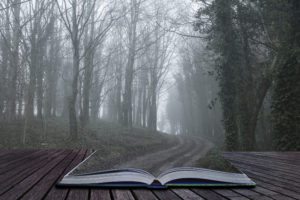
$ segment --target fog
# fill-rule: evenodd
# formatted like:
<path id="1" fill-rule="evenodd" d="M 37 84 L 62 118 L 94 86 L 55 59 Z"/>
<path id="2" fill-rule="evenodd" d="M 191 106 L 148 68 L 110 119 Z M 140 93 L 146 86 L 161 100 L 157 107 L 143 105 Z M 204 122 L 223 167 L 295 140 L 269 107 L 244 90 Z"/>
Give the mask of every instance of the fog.
<path id="1" fill-rule="evenodd" d="M 149 134 L 159 131 L 174 135 L 195 136 L 207 139 L 219 147 L 230 151 L 263 149 L 294 150 L 299 149 L 299 75 L 299 13 L 294 9 L 300 6 L 296 0 L 288 2 L 277 0 L 270 6 L 270 0 L 230 0 L 226 1 L 216 0 L 187 1 L 183 0 L 58 0 L 1 0 L 0 5 L 0 120 L 3 124 L 2 132 L 8 133 L 6 123 L 16 121 L 21 122 L 20 143 L 30 142 L 31 126 L 37 120 L 43 124 L 43 133 L 47 132 L 46 125 L 50 119 L 66 122 L 68 133 L 63 134 L 72 141 L 77 141 L 82 138 L 86 129 L 100 120 L 133 130 L 137 128 L 149 130 Z M 295 86 L 289 88 L 288 81 Z M 285 135 L 281 130 L 288 130 Z M 281 110 L 287 110 L 288 114 Z"/>

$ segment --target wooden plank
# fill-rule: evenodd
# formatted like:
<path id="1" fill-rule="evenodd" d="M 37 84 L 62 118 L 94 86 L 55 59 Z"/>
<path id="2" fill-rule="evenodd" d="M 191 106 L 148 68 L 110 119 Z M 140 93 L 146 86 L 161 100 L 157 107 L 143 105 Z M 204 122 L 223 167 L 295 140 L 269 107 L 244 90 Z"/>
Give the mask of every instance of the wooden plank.
<path id="1" fill-rule="evenodd" d="M 0 180 L 2 180 L 0 186 L 0 195 L 30 175 L 45 165 L 52 159 L 53 159 L 53 156 L 57 156 L 62 153 L 61 152 L 55 151 L 47 151 L 39 158 L 30 162 L 28 162 L 22 165 L 20 165 L 20 168 L 16 166 L 16 170 L 10 172 L 2 175 L 0 176 Z"/>
<path id="2" fill-rule="evenodd" d="M 45 198 L 46 200 L 59 199 L 65 199 L 68 193 L 69 189 L 68 187 L 64 188 L 60 187 L 56 187 L 54 184 L 48 193 Z M 76 157 L 72 162 L 65 170 L 60 176 L 57 181 L 61 180 L 66 173 L 67 173 L 83 160 L 85 155 L 87 151 L 85 150 L 80 150 Z"/>
<path id="3" fill-rule="evenodd" d="M 250 199 L 262 199 L 271 200 L 271 198 L 265 195 L 261 194 L 249 189 L 239 188 L 235 189 L 233 189 L 234 192 L 235 190 L 235 192 L 240 194 Z"/>
<path id="4" fill-rule="evenodd" d="M 88 199 L 89 193 L 89 189 L 85 188 L 71 188 L 66 199 L 68 200 L 79 199 Z M 93 150 L 87 150 L 86 155 L 85 153 L 85 157 L 89 156 L 92 151 Z M 79 197 L 81 198 L 76 198 Z"/>
<path id="5" fill-rule="evenodd" d="M 300 162 L 300 154 L 295 155 L 290 152 L 243 152 L 238 154 L 248 155 L 248 154 L 252 156 L 261 157 L 265 159 L 270 159 L 277 160 L 285 162 L 289 162 L 293 164 L 297 164 L 297 166 Z"/>
<path id="6" fill-rule="evenodd" d="M 1 165 L 3 163 L 5 163 L 10 160 L 14 160 L 16 158 L 20 157 L 24 155 L 29 154 L 34 151 L 32 150 L 7 150 L 7 153 L 6 153 L 0 157 L 0 161 Z"/>
<path id="7" fill-rule="evenodd" d="M 225 152 L 221 154 L 227 157 L 238 157 L 252 160 L 253 159 L 259 160 L 263 160 L 267 162 L 283 164 L 295 165 L 299 165 L 299 160 L 297 159 L 291 159 L 291 157 L 283 157 L 279 156 L 277 157 L 273 156 L 269 156 L 265 154 L 261 154 L 257 155 L 253 153 L 248 152 L 234 153 L 227 153 Z M 287 163 L 291 161 L 297 162 L 293 164 L 289 163 Z"/>
<path id="8" fill-rule="evenodd" d="M 265 182 L 267 182 L 281 187 L 284 188 L 298 192 L 300 189 L 300 185 L 297 183 L 283 179 L 279 178 L 278 177 L 265 174 L 256 172 L 253 169 L 252 171 L 246 168 L 239 168 L 241 169 L 249 176 L 254 177 L 257 179 L 262 180 Z"/>
<path id="9" fill-rule="evenodd" d="M 250 199 L 242 196 L 237 196 L 239 197 L 228 197 L 228 199 L 233 200 L 248 200 Z"/>
<path id="10" fill-rule="evenodd" d="M 255 191 L 255 192 L 269 196 L 277 195 L 278 193 L 267 189 L 260 186 L 255 186 L 257 187 L 251 188 L 251 191 Z"/>
<path id="11" fill-rule="evenodd" d="M 28 152 L 32 151 L 31 152 L 35 150 L 29 149 L 0 149 L 0 161 L 3 157 L 8 156 L 9 156 L 16 153 Z"/>
<path id="12" fill-rule="evenodd" d="M 290 190 L 290 188 L 285 186 L 285 184 L 281 184 L 275 181 L 269 180 L 269 179 L 265 177 L 263 178 L 259 176 L 250 173 L 257 168 L 253 167 L 250 167 L 252 168 L 248 170 L 248 174 L 242 167 L 241 170 L 245 171 L 250 178 L 251 178 L 258 184 L 262 187 L 280 194 L 272 195 L 271 196 L 273 199 L 278 197 L 285 196 L 288 200 L 289 198 L 289 197 L 297 199 L 299 199 L 300 196 L 299 193 L 295 192 Z M 238 167 L 238 163 L 237 162 L 242 158 L 237 159 L 236 156 L 234 159 L 231 155 L 230 157 L 234 165 Z M 264 165 L 265 164 L 264 162 L 260 162 L 260 165 Z M 269 167 L 267 164 L 266 167 Z M 273 166 L 272 166 L 273 168 L 275 167 Z"/>
<path id="13" fill-rule="evenodd" d="M 69 192 L 69 193 L 66 199 L 69 200 L 88 200 L 89 194 L 89 189 L 85 188 L 72 188 Z"/>
<path id="14" fill-rule="evenodd" d="M 4 157 L 2 156 L 7 156 L 14 152 L 15 150 L 1 149 L 0 150 L 0 160 Z"/>
<path id="15" fill-rule="evenodd" d="M 234 192 L 235 190 L 235 192 L 248 197 L 255 196 L 261 196 L 260 194 L 254 191 L 248 189 L 242 188 L 235 188 L 237 189 L 232 189 Z"/>
<path id="16" fill-rule="evenodd" d="M 112 193 L 113 197 L 114 200 L 134 200 L 134 196 L 132 194 L 130 190 L 126 189 L 112 189 Z"/>
<path id="17" fill-rule="evenodd" d="M 36 151 L 38 152 L 34 153 L 28 155 L 17 157 L 16 158 L 11 160 L 6 163 L 2 163 L 1 167 L 0 168 L 0 175 L 1 175 L 8 172 L 12 170 L 14 171 L 18 170 L 15 168 L 22 168 L 24 165 L 25 164 L 33 161 L 42 157 L 45 153 L 45 151 Z"/>
<path id="18" fill-rule="evenodd" d="M 289 182 L 293 185 L 295 185 L 297 182 L 299 185 L 299 179 L 300 179 L 299 175 L 292 174 L 292 172 L 290 174 L 286 174 L 288 170 L 286 170 L 283 173 L 281 169 L 278 175 L 277 174 L 278 171 L 275 166 L 271 167 L 267 165 L 263 167 L 260 167 L 258 164 L 254 166 L 251 164 L 250 163 L 246 164 L 243 161 L 242 165 L 239 161 L 234 160 L 230 160 L 234 165 L 238 167 L 243 171 L 247 170 L 246 169 L 251 172 L 260 173 L 264 174 L 267 176 L 277 177 L 277 181 L 279 178 L 280 180 L 278 181 Z M 273 170 L 276 170 L 272 172 L 274 173 L 269 173 Z M 294 171 L 292 169 L 288 171 Z M 260 164 L 263 165 L 263 163 Z M 264 170 L 266 171 L 263 171 Z"/>
<path id="19" fill-rule="evenodd" d="M 108 189 L 103 189 L 99 188 L 95 189 L 97 188 L 92 188 L 90 194 L 90 200 L 111 200 L 110 193 Z"/>
<path id="20" fill-rule="evenodd" d="M 25 160 L 29 157 L 32 157 L 38 154 L 38 155 L 44 152 L 41 151 L 43 150 L 38 150 L 34 151 L 30 151 L 23 154 L 17 154 L 13 157 L 8 160 L 4 161 L 6 162 L 0 163 L 0 170 L 4 169 L 3 168 L 7 169 L 10 166 L 15 163 L 19 163 L 24 160 Z"/>
<path id="21" fill-rule="evenodd" d="M 285 196 L 282 195 L 278 193 L 267 189 L 259 186 L 257 186 L 251 189 L 251 190 L 256 192 L 267 196 L 272 198 L 273 199 L 279 199 L 277 198 L 288 200 L 293 200 L 292 198 Z"/>
<path id="22" fill-rule="evenodd" d="M 281 182 L 293 185 L 297 187 L 300 185 L 300 179 L 299 181 L 298 177 L 292 176 L 285 173 L 278 172 L 277 170 L 269 169 L 262 169 L 250 167 L 246 165 L 242 164 L 234 164 L 242 170 L 244 171 L 246 170 L 256 175 L 267 178 L 271 178 L 272 180 L 276 180 L 279 182 Z"/>
<path id="23" fill-rule="evenodd" d="M 78 150 L 73 150 L 67 157 L 50 171 L 47 175 L 43 177 L 41 181 L 40 181 L 23 196 L 22 197 L 23 200 L 25 200 L 42 199 L 52 186 L 56 184 L 56 182 L 59 177 L 76 156 L 78 152 Z"/>
<path id="24" fill-rule="evenodd" d="M 32 157 L 37 154 L 42 153 L 42 150 L 38 150 L 30 153 L 28 153 L 24 155 L 16 156 L 13 158 L 9 160 L 4 163 L 0 163 L 0 169 L 5 168 L 6 168 L 14 163 L 22 161 L 29 157 Z"/>
<path id="25" fill-rule="evenodd" d="M 206 199 L 210 199 L 221 200 L 226 199 L 226 198 L 216 193 L 209 189 L 199 188 L 192 188 L 191 190 L 193 191 L 202 197 Z"/>
<path id="26" fill-rule="evenodd" d="M 275 200 L 296 200 L 293 198 L 291 198 L 285 195 L 277 194 L 276 195 L 272 195 L 271 198 Z"/>
<path id="27" fill-rule="evenodd" d="M 299 165 L 290 164 L 286 163 L 282 163 L 271 161 L 273 160 L 264 159 L 253 157 L 243 155 L 233 154 L 235 155 L 226 156 L 225 154 L 225 158 L 228 158 L 226 159 L 235 161 L 239 162 L 243 162 L 247 164 L 252 164 L 259 165 L 272 168 L 275 168 L 279 170 L 284 170 L 289 171 L 290 169 L 291 174 L 300 175 L 300 172 Z"/>
<path id="28" fill-rule="evenodd" d="M 241 161 L 247 161 L 254 164 L 258 164 L 262 162 L 266 165 L 271 167 L 275 167 L 279 169 L 285 170 L 289 170 L 292 169 L 297 171 L 295 171 L 299 176 L 300 172 L 299 167 L 300 163 L 293 163 L 285 161 L 281 161 L 268 157 L 260 157 L 249 154 L 240 155 L 238 154 L 236 155 L 235 155 L 231 158 Z"/>
<path id="29" fill-rule="evenodd" d="M 135 198 L 139 200 L 158 200 L 158 198 L 153 194 L 151 190 L 147 189 L 133 189 L 132 191 Z"/>
<path id="30" fill-rule="evenodd" d="M 192 191 L 186 188 L 179 188 L 175 189 L 172 189 L 173 192 L 177 194 L 177 195 L 183 199 L 192 200 L 204 200 L 204 198 L 203 198 Z"/>
<path id="31" fill-rule="evenodd" d="M 247 170 L 253 172 L 259 172 L 268 175 L 275 176 L 281 179 L 285 180 L 289 180 L 296 183 L 299 183 L 300 176 L 299 178 L 298 175 L 295 175 L 291 173 L 289 175 L 288 172 L 283 172 L 282 170 L 278 171 L 277 169 L 273 167 L 273 168 L 265 166 L 263 167 L 259 166 L 255 166 L 251 164 L 240 163 L 239 161 L 231 160 L 230 160 L 232 163 L 242 171 Z"/>
<path id="32" fill-rule="evenodd" d="M 154 200 L 163 199 L 169 200 L 188 199 L 231 199 L 235 200 L 252 199 L 264 200 L 277 199 L 284 199 L 289 200 L 296 199 L 300 199 L 300 193 L 299 176 L 297 170 L 294 170 L 298 163 L 293 161 L 290 153 L 286 154 L 261 153 L 257 152 L 246 155 L 248 153 L 234 153 L 225 155 L 225 157 L 229 156 L 232 163 L 243 171 L 259 185 L 254 188 L 213 189 L 195 188 L 190 189 L 184 188 L 176 188 L 164 190 L 132 189 L 134 190 L 114 189 L 110 192 L 108 189 L 93 188 L 89 189 L 85 188 L 59 188 L 55 187 L 56 181 L 62 178 L 64 174 L 70 170 L 80 162 L 84 156 L 88 156 L 91 151 L 86 151 L 82 150 L 77 154 L 71 153 L 71 154 L 54 151 L 46 151 L 40 155 L 37 151 L 33 151 L 31 156 L 23 151 L 2 151 L 5 158 L 6 163 L 0 163 L 0 170 L 6 167 L 12 168 L 6 173 L 0 174 L 0 192 L 2 188 L 1 183 L 5 187 L 8 183 L 12 183 L 0 199 L 14 199 L 18 198 L 29 199 L 41 199 L 46 193 L 46 199 L 98 199 L 102 200 L 119 199 L 127 199 L 131 200 L 136 199 Z M 292 153 L 294 157 L 300 155 L 299 153 Z M 3 184 L 3 178 L 7 179 Z M 27 166 L 25 170 L 23 166 Z M 63 160 L 64 156 L 67 159 Z"/>
<path id="33" fill-rule="evenodd" d="M 67 151 L 67 152 L 64 151 L 58 156 L 54 158 L 44 166 L 32 174 L 16 185 L 11 189 L 2 195 L 1 198 L 6 199 L 18 199 L 35 184 L 45 175 L 54 167 L 66 157 L 71 151 Z"/>
<path id="34" fill-rule="evenodd" d="M 221 195 L 222 196 L 223 196 L 230 199 L 249 199 L 245 197 L 244 197 L 238 193 L 235 192 L 229 189 L 221 188 L 219 189 L 211 189 L 215 192 Z"/>
<path id="35" fill-rule="evenodd" d="M 253 180 L 254 181 L 259 185 L 267 189 L 283 195 L 283 196 L 287 196 L 295 199 L 300 199 L 300 194 L 296 192 L 280 187 L 272 184 L 270 184 L 266 182 L 264 182 L 254 178 L 255 177 L 251 177 Z"/>
<path id="36" fill-rule="evenodd" d="M 296 183 L 300 184 L 300 176 L 298 180 L 298 176 L 289 174 L 289 173 L 278 170 L 277 169 L 269 168 L 262 166 L 258 166 L 256 167 L 252 165 L 247 165 L 243 163 L 243 164 L 239 162 L 237 163 L 236 161 L 232 161 L 235 162 L 235 166 L 239 167 L 240 168 L 246 168 L 250 170 L 251 171 L 253 171 L 270 175 L 282 178 L 286 180 L 289 180 Z"/>
<path id="37" fill-rule="evenodd" d="M 160 189 L 156 190 L 153 190 L 153 193 L 161 200 L 177 200 L 181 199 L 174 193 L 170 191 L 172 190 L 167 190 Z"/>
<path id="38" fill-rule="evenodd" d="M 28 163 L 33 163 L 37 161 L 37 160 L 41 160 L 41 158 L 45 158 L 46 160 L 47 156 L 45 155 L 47 155 L 51 152 L 41 152 L 37 155 L 39 156 L 30 157 L 27 161 L 19 163 L 18 162 L 13 164 L 10 166 L 9 167 L 0 169 L 0 180 L 4 178 L 3 177 L 7 176 L 7 174 L 11 174 L 10 176 L 14 175 L 12 174 L 17 174 L 17 172 L 18 170 L 26 168 L 26 165 L 28 165 Z"/>
<path id="39" fill-rule="evenodd" d="M 298 176 L 300 175 L 299 166 L 300 165 L 294 165 L 286 163 L 283 163 L 273 162 L 270 160 L 264 159 L 260 159 L 243 156 L 237 155 L 236 155 L 228 157 L 226 156 L 224 157 L 228 159 L 227 160 L 239 162 L 250 165 L 262 166 L 275 169 L 282 171 L 289 172 L 290 170 L 294 170 L 290 173 Z"/>

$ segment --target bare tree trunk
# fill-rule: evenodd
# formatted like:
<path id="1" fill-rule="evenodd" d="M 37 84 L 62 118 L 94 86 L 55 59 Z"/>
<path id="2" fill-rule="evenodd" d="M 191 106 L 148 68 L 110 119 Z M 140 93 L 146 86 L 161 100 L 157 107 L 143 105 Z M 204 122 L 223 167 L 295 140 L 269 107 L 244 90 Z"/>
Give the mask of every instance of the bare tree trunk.
<path id="1" fill-rule="evenodd" d="M 18 117 L 21 118 L 22 117 L 23 103 L 23 87 L 21 88 L 20 89 L 18 97 Z"/>
<path id="2" fill-rule="evenodd" d="M 158 66 L 159 56 L 158 57 L 159 49 L 159 44 L 160 42 L 158 36 L 158 26 L 156 26 L 155 31 L 155 37 L 154 60 L 154 64 L 151 70 L 150 71 L 150 77 L 151 75 L 150 84 L 151 91 L 150 96 L 151 94 L 150 100 L 149 111 L 148 126 L 151 130 L 156 131 L 157 129 L 157 103 L 156 99 L 157 95 L 158 75 L 158 69 L 157 71 Z"/>
<path id="3" fill-rule="evenodd" d="M 39 52 L 38 64 L 37 73 L 37 116 L 40 120 L 42 118 L 43 102 L 43 88 L 44 70 L 44 64 L 43 53 L 44 49 L 43 44 L 39 44 L 39 48 L 38 46 Z"/>
<path id="4" fill-rule="evenodd" d="M 56 19 L 54 15 L 54 4 L 55 6 L 54 2 L 51 8 L 51 15 L 50 20 L 48 26 L 48 36 L 50 40 L 46 42 L 46 47 L 48 46 L 49 48 L 49 52 L 47 55 L 47 48 L 46 48 L 45 59 L 45 63 L 44 61 L 45 67 L 45 92 L 44 115 L 47 119 L 48 118 L 52 116 L 55 116 L 56 110 L 56 96 L 58 76 L 58 67 L 61 63 L 59 62 L 60 44 L 59 40 L 56 39 L 54 31 Z M 60 32 L 59 35 L 60 37 Z"/>
<path id="5" fill-rule="evenodd" d="M 49 59 L 48 65 L 46 71 L 46 85 L 45 102 L 44 109 L 45 113 L 45 117 L 48 118 L 51 116 L 52 106 L 54 105 L 53 102 L 53 73 L 52 68 L 55 66 L 53 66 L 51 61 Z M 52 47 L 50 47 L 50 52 L 52 51 Z M 50 55 L 50 59 L 52 58 Z"/>
<path id="6" fill-rule="evenodd" d="M 118 78 L 117 79 L 116 100 L 117 118 L 119 123 L 123 122 L 122 121 L 122 109 L 121 98 L 122 82 L 122 73 L 120 68 L 117 72 L 116 70 L 117 76 Z"/>
<path id="7" fill-rule="evenodd" d="M 59 69 L 58 67 L 60 63 L 58 60 L 52 67 L 53 67 L 52 78 L 53 82 L 52 80 L 51 91 L 51 104 L 52 110 L 51 115 L 52 117 L 56 117 L 57 99 L 57 89 L 58 79 Z M 58 56 L 57 54 L 56 58 Z M 58 46 L 59 48 L 59 45 Z"/>
<path id="8" fill-rule="evenodd" d="M 132 127 L 132 89 L 133 75 L 134 57 L 135 56 L 132 51 L 133 50 L 130 50 L 128 62 L 126 69 L 125 80 L 125 91 L 123 97 L 123 106 L 122 104 L 123 110 L 123 125 L 128 127 Z M 132 49 L 132 46 L 131 47 Z"/>
<path id="9" fill-rule="evenodd" d="M 71 67 L 73 66 L 68 66 L 72 64 L 70 63 L 66 63 L 63 68 L 62 76 L 63 78 L 63 107 L 61 115 L 61 117 L 66 118 L 69 116 L 69 97 L 71 94 L 71 76 L 72 72 Z"/>
<path id="10" fill-rule="evenodd" d="M 88 28 L 86 28 L 85 37 L 85 45 L 86 43 L 85 49 L 85 53 L 86 55 L 84 61 L 84 66 L 85 70 L 84 70 L 83 91 L 83 106 L 82 110 L 81 123 L 82 127 L 85 127 L 89 121 L 90 109 L 90 93 L 92 81 L 92 75 L 94 63 L 93 62 L 95 50 L 93 45 L 92 44 L 94 37 L 93 39 L 94 28 L 94 10 L 92 10 L 93 13 L 92 13 L 90 29 L 90 33 L 88 33 Z M 89 3 L 88 7 L 91 7 L 90 3 Z"/>
<path id="11" fill-rule="evenodd" d="M 87 68 L 86 68 L 84 76 L 83 89 L 83 100 L 82 117 L 82 122 L 81 120 L 82 127 L 85 127 L 86 125 L 89 121 L 90 97 L 90 91 L 92 71 L 92 66 L 89 64 L 87 64 Z M 89 63 L 90 63 L 90 61 L 86 61 Z M 86 58 L 89 59 L 91 58 Z"/>
<path id="12" fill-rule="evenodd" d="M 10 60 L 11 65 L 11 69 L 10 74 L 11 74 L 10 85 L 10 95 L 8 102 L 9 106 L 8 107 L 8 111 L 9 119 L 14 119 L 16 115 L 16 108 L 17 78 L 18 74 L 19 54 L 20 33 L 20 4 L 21 0 L 15 0 L 13 3 L 13 18 L 14 20 L 13 27 L 14 33 L 13 31 L 12 50 L 12 54 Z"/>
<path id="13" fill-rule="evenodd" d="M 39 45 L 39 39 L 40 39 L 38 34 L 40 30 L 40 18 L 39 20 L 40 15 L 37 15 L 34 19 L 32 27 L 31 35 L 30 40 L 31 45 L 30 60 L 31 61 L 29 65 L 29 81 L 28 94 L 26 108 L 26 118 L 31 119 L 34 117 L 34 101 L 36 88 L 37 76 L 37 70 L 39 63 L 40 57 L 41 55 Z M 37 1 L 35 7 L 35 11 L 37 11 L 39 7 L 39 1 Z"/>
<path id="14" fill-rule="evenodd" d="M 10 26 L 9 9 L 6 9 L 6 21 L 5 26 L 6 32 L 5 30 L 5 35 L 2 35 L 1 45 L 2 55 L 2 61 L 0 79 L 0 116 L 1 118 L 3 114 L 4 116 L 4 109 L 5 109 L 4 105 L 4 101 L 7 100 L 8 96 L 8 75 L 9 55 L 9 50 L 11 47 L 10 28 L 9 30 Z"/>
<path id="15" fill-rule="evenodd" d="M 82 35 L 84 32 L 89 20 L 90 14 L 93 10 L 87 9 L 87 5 L 88 1 L 87 0 L 83 1 L 73 0 L 69 1 L 72 11 L 70 16 L 66 10 L 62 11 L 61 9 L 61 5 L 56 1 L 60 14 L 65 26 L 67 29 L 71 38 L 72 43 L 73 57 L 73 71 L 72 86 L 72 90 L 71 94 L 68 99 L 69 115 L 69 133 L 72 140 L 76 140 L 78 137 L 78 131 L 76 111 L 76 103 L 78 92 L 78 81 L 80 70 L 79 72 L 80 62 L 80 43 Z M 63 0 L 62 3 L 64 8 L 67 9 L 67 4 L 66 0 Z M 95 1 L 93 1 L 93 8 L 95 5 Z"/>
<path id="16" fill-rule="evenodd" d="M 68 99 L 69 105 L 69 127 L 70 135 L 72 140 L 77 140 L 78 136 L 78 130 L 76 112 L 76 102 L 78 91 L 78 87 L 79 67 L 80 63 L 79 56 L 79 41 L 76 40 L 76 38 L 73 42 L 73 73 L 72 88 L 72 92 Z M 77 34 L 77 28 L 75 28 L 74 34 Z"/>
<path id="17" fill-rule="evenodd" d="M 100 81 L 100 70 L 99 72 L 99 74 L 96 74 L 94 80 L 94 85 L 92 89 L 92 93 L 91 106 L 91 115 L 93 119 L 97 119 L 99 116 L 100 107 L 102 102 L 100 101 L 102 101 L 101 97 L 108 70 L 108 68 L 110 64 L 110 55 L 104 67 L 105 71 L 102 77 L 102 80 Z"/>
<path id="18" fill-rule="evenodd" d="M 147 89 L 146 85 L 144 85 L 143 94 L 143 102 L 142 117 L 142 126 L 145 127 L 147 126 L 147 119 L 148 107 L 149 103 L 147 95 Z"/>
<path id="19" fill-rule="evenodd" d="M 142 118 L 141 120 L 142 116 L 141 118 L 142 114 L 142 90 L 141 85 L 138 89 L 137 94 L 138 92 L 138 98 L 137 96 L 138 100 L 137 105 L 136 117 L 135 121 L 136 125 L 141 126 L 142 124 Z"/>
<path id="20" fill-rule="evenodd" d="M 156 131 L 157 129 L 157 107 L 156 96 L 157 98 L 156 90 L 156 86 L 153 82 L 153 85 L 151 87 L 151 97 L 149 109 L 148 126 L 151 130 Z"/>
<path id="21" fill-rule="evenodd" d="M 99 91 L 99 88 L 98 88 L 100 83 L 99 76 L 99 74 L 96 74 L 94 77 L 93 84 L 95 85 L 92 87 L 91 104 L 91 117 L 94 121 L 95 120 L 98 118 L 100 102 L 99 97 L 101 93 L 103 91 Z M 100 94 L 98 93 L 99 92 L 100 92 Z"/>
<path id="22" fill-rule="evenodd" d="M 23 113 L 23 102 L 25 98 L 26 85 L 25 76 L 25 70 L 27 69 L 23 68 L 20 71 L 20 76 L 18 78 L 18 92 L 19 90 L 18 95 L 18 116 L 21 120 Z"/>
<path id="23" fill-rule="evenodd" d="M 31 42 L 32 47 L 31 50 L 31 62 L 29 68 L 29 83 L 27 100 L 26 109 L 26 117 L 30 119 L 32 119 L 34 116 L 34 96 L 36 84 L 36 72 L 37 58 L 36 40 L 34 35 Z"/>
<path id="24" fill-rule="evenodd" d="M 123 125 L 128 127 L 132 127 L 132 87 L 134 67 L 135 58 L 136 44 L 136 29 L 138 20 L 139 10 L 139 3 L 135 0 L 131 0 L 131 21 L 129 29 L 129 49 L 128 58 L 125 75 L 125 89 L 123 97 Z"/>

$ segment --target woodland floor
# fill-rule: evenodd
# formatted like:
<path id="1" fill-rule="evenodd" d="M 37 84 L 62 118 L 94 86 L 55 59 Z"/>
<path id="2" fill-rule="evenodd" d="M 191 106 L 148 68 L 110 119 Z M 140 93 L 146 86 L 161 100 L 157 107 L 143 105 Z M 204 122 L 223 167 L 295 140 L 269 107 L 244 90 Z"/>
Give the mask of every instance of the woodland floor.
<path id="1" fill-rule="evenodd" d="M 130 160 L 131 161 L 124 162 L 120 165 L 117 165 L 113 168 L 129 168 L 134 166 L 138 166 L 138 168 L 143 169 L 149 171 L 154 175 L 158 176 L 161 173 L 169 169 L 176 167 L 192 166 L 196 166 L 197 161 L 205 156 L 214 146 L 212 143 L 204 139 L 197 137 L 179 137 L 178 135 L 179 142 L 178 144 L 163 149 L 155 152 L 142 155 Z"/>
<path id="2" fill-rule="evenodd" d="M 44 121 L 38 120 L 33 121 L 26 127 L 26 141 L 24 145 L 22 142 L 24 131 L 24 120 L 6 121 L 0 121 L 0 149 L 89 149 L 100 150 L 103 156 L 113 159 L 115 158 L 127 156 L 135 156 L 156 151 L 179 144 L 179 140 L 174 136 L 159 132 L 152 132 L 146 129 L 140 128 L 133 128 L 131 129 L 125 128 L 117 124 L 104 121 L 98 121 L 90 123 L 86 129 L 80 129 L 79 139 L 75 141 L 69 140 L 67 121 L 60 118 L 55 118 Z"/>
<path id="3" fill-rule="evenodd" d="M 170 168 L 178 166 L 191 166 L 200 158 L 204 156 L 213 146 L 209 141 L 195 137 L 181 137 L 158 132 L 150 132 L 148 129 L 138 128 L 127 129 L 117 124 L 103 121 L 91 122 L 88 127 L 80 130 L 79 140 L 74 142 L 68 139 L 68 129 L 67 122 L 59 117 L 45 121 L 35 120 L 26 127 L 26 143 L 22 145 L 22 139 L 24 132 L 24 120 L 16 120 L 12 122 L 8 122 L 0 121 L 0 149 L 92 149 L 100 151 L 102 156 L 110 160 L 121 162 L 123 167 L 136 165 L 141 167 L 145 166 L 153 168 L 154 172 L 158 173 Z"/>

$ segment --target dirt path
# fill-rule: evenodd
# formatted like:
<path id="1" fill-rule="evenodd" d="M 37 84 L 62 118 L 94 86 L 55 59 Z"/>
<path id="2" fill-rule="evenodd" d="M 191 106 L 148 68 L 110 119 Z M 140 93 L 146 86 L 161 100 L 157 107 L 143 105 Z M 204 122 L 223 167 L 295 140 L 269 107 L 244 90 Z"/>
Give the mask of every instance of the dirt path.
<path id="1" fill-rule="evenodd" d="M 129 168 L 133 167 L 136 168 L 143 169 L 150 172 L 154 175 L 158 175 L 164 171 L 171 168 L 178 167 L 182 167 L 195 166 L 195 162 L 202 157 L 213 147 L 212 143 L 204 139 L 200 139 L 199 137 L 187 137 L 177 136 L 179 141 L 177 145 L 157 152 L 144 155 L 137 157 L 125 162 L 121 165 L 116 166 L 116 168 Z"/>

